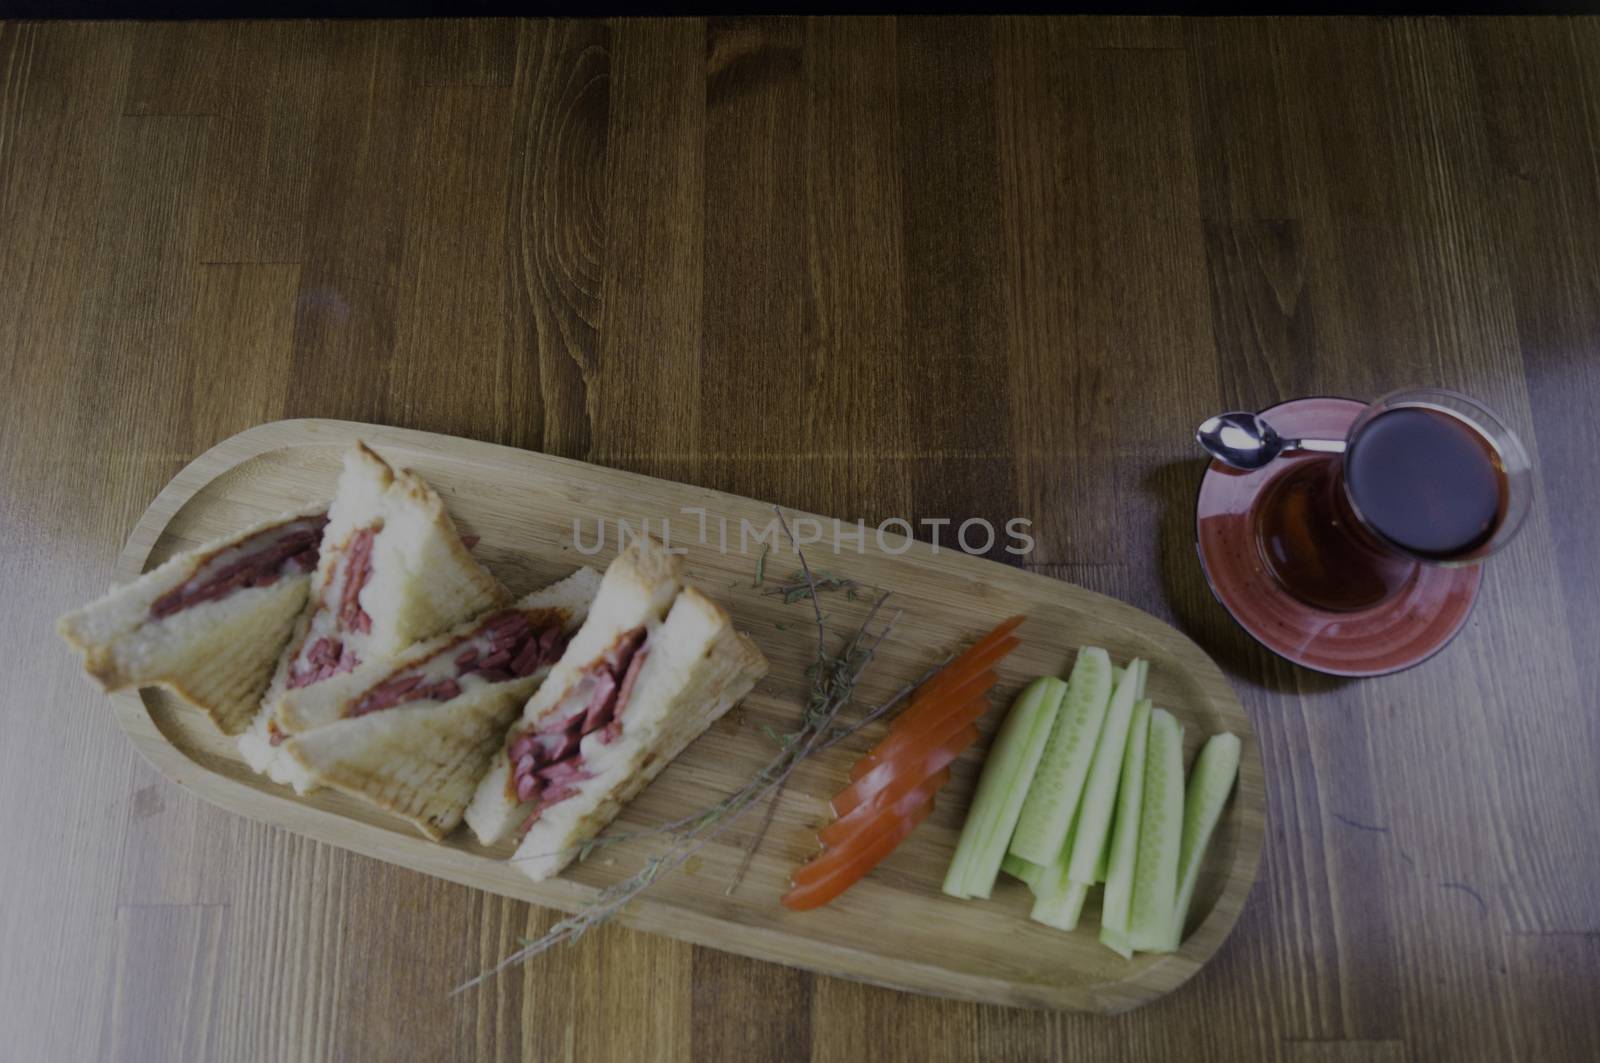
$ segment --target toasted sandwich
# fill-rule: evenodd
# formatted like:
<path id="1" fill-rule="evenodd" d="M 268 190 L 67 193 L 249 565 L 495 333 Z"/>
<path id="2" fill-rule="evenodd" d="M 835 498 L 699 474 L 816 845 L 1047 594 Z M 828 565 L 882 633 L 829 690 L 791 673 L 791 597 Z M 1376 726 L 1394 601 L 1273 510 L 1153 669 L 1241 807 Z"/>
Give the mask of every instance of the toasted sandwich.
<path id="1" fill-rule="evenodd" d="M 319 683 L 287 692 L 278 703 L 277 722 L 290 737 L 279 748 L 314 783 L 352 794 L 405 819 L 431 838 L 441 838 L 455 828 L 517 711 L 548 674 L 587 615 L 602 577 L 585 567 L 556 584 L 411 647 L 388 661 L 371 661 Z"/>
<path id="2" fill-rule="evenodd" d="M 626 550 L 608 569 L 586 622 L 504 739 L 465 816 L 480 842 L 491 845 L 522 832 L 515 866 L 537 882 L 558 873 L 630 800 L 694 739 L 743 697 L 768 668 L 764 657 L 748 639 L 734 631 L 727 613 L 695 589 L 683 587 L 676 560 L 647 538 Z"/>
<path id="3" fill-rule="evenodd" d="M 306 601 L 327 516 L 325 504 L 268 519 L 233 536 L 209 542 L 177 556 L 87 606 L 61 617 L 57 631 L 83 655 L 86 672 L 107 692 L 141 686 L 163 686 L 185 702 L 205 712 L 224 733 L 237 734 L 247 726 Z"/>
<path id="4" fill-rule="evenodd" d="M 240 738 L 239 749 L 251 767 L 304 790 L 308 781 L 277 750 L 286 734 L 276 721 L 279 702 L 291 691 L 298 691 L 355 669 L 364 662 L 390 659 L 415 642 L 438 635 L 454 625 L 508 601 L 510 595 L 468 552 L 438 495 L 417 475 L 407 470 L 396 471 L 362 443 L 347 451 L 305 607 L 296 623 L 252 727 Z"/>

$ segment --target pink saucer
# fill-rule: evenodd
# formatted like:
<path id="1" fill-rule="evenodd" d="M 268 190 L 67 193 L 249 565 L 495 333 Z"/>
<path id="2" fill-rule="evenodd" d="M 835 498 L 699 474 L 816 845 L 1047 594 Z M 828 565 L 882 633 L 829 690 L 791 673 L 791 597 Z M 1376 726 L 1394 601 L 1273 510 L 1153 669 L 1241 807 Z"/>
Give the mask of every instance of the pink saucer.
<path id="1" fill-rule="evenodd" d="M 1315 608 L 1290 595 L 1269 571 L 1261 557 L 1250 511 L 1261 491 L 1298 463 L 1327 459 L 1308 455 L 1280 459 L 1255 472 L 1241 472 L 1212 461 L 1202 480 L 1197 503 L 1196 526 L 1197 551 L 1212 592 L 1237 622 L 1265 647 L 1296 664 L 1331 675 L 1357 677 L 1387 674 L 1415 665 L 1442 649 L 1466 622 L 1482 578 L 1481 566 L 1451 567 L 1423 564 L 1401 590 L 1380 604 L 1360 611 L 1332 612 Z M 1305 398 L 1283 403 L 1262 412 L 1285 438 L 1341 438 L 1366 404 L 1340 398 Z"/>

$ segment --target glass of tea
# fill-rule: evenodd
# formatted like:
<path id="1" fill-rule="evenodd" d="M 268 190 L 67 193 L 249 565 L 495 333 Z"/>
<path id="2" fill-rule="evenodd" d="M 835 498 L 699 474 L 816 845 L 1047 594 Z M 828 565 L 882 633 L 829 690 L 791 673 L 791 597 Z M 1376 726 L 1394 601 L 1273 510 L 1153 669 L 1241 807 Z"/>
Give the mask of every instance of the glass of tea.
<path id="1" fill-rule="evenodd" d="M 1343 454 L 1301 462 L 1267 486 L 1254 512 L 1257 544 L 1267 568 L 1287 591 L 1310 606 L 1339 613 L 1379 606 L 1406 586 L 1420 565 L 1468 565 L 1478 563 L 1510 542 L 1529 510 L 1532 496 L 1531 464 L 1517 436 L 1492 411 L 1465 395 L 1442 389 L 1418 389 L 1391 393 L 1369 405 L 1350 426 Z"/>

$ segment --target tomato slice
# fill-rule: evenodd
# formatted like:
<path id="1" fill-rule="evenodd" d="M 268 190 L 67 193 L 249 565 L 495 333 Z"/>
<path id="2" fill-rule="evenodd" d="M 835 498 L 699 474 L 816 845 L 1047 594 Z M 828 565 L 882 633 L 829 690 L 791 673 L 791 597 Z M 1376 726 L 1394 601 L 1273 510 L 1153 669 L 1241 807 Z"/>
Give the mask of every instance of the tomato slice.
<path id="1" fill-rule="evenodd" d="M 907 815 L 884 818 L 869 835 L 864 835 L 849 845 L 826 852 L 797 871 L 793 888 L 781 900 L 791 910 L 807 910 L 826 904 L 847 889 L 883 860 L 928 817 L 933 807 L 932 794 L 942 783 L 937 776 L 901 800 L 903 805 L 917 802 Z"/>
<path id="2" fill-rule="evenodd" d="M 941 727 L 926 731 L 897 749 L 891 757 L 878 763 L 834 797 L 830 805 L 837 816 L 844 816 L 873 798 L 891 784 L 899 782 L 902 792 L 907 786 L 901 776 L 910 776 L 910 785 L 914 785 L 937 770 L 939 766 L 928 763 L 935 753 L 971 725 L 984 710 L 981 702 L 968 712 L 952 717 Z"/>
<path id="3" fill-rule="evenodd" d="M 1017 614 L 1003 621 L 973 644 L 961 657 L 973 657 L 1008 637 L 1025 619 L 1025 615 Z"/>
<path id="4" fill-rule="evenodd" d="M 964 704 L 953 704 L 939 720 L 918 732 L 900 736 L 883 750 L 883 756 L 864 755 L 851 770 L 850 784 L 834 798 L 834 812 L 844 816 L 847 808 L 840 808 L 840 799 L 853 792 L 859 800 L 847 800 L 851 807 L 870 796 L 888 780 L 903 770 L 914 772 L 919 781 L 932 773 L 919 771 L 917 766 L 927 754 L 940 746 L 954 734 L 989 710 L 989 702 L 984 698 L 974 698 Z"/>
<path id="5" fill-rule="evenodd" d="M 893 735 L 914 729 L 930 715 L 938 712 L 939 708 L 953 701 L 963 701 L 974 695 L 989 690 L 998 680 L 997 674 L 992 668 L 971 674 L 959 684 L 925 694 L 920 691 L 911 701 L 903 712 L 896 716 L 887 733 Z"/>
<path id="6" fill-rule="evenodd" d="M 924 805 L 917 814 L 906 820 L 898 821 L 894 831 L 875 841 L 871 848 L 862 851 L 855 863 L 841 868 L 819 880 L 796 885 L 781 898 L 783 904 L 792 910 L 803 911 L 814 909 L 830 902 L 845 891 L 885 858 L 906 837 L 915 830 L 931 811 L 931 805 Z"/>
<path id="7" fill-rule="evenodd" d="M 941 702 L 929 708 L 916 728 L 908 728 L 897 732 L 893 730 L 854 765 L 850 774 L 852 782 L 857 781 L 885 761 L 894 757 L 898 751 L 927 732 L 945 730 L 949 720 L 957 715 L 975 719 L 988 709 L 987 694 L 993 683 L 992 677 L 986 684 L 962 688 L 960 698 Z M 994 673 L 986 671 L 985 676 L 993 677 Z"/>
<path id="8" fill-rule="evenodd" d="M 962 696 L 963 690 L 971 690 L 971 684 L 981 681 L 980 676 L 992 676 L 995 666 L 1021 643 L 1021 639 L 1011 638 L 1001 640 L 975 656 L 962 656 L 944 666 L 944 670 L 917 689 L 910 702 L 889 727 L 891 732 L 913 727 L 930 706 L 952 696 Z"/>
<path id="9" fill-rule="evenodd" d="M 1020 639 L 1006 634 L 1022 621 L 1019 616 L 1005 622 L 953 661 L 916 691 L 907 707 L 890 724 L 888 742 L 895 735 L 921 727 L 930 716 L 938 717 L 949 708 L 949 699 L 964 699 L 975 691 L 989 689 L 998 679 L 991 668 L 1020 644 Z M 876 747 L 852 768 L 851 779 L 855 780 L 872 768 L 881 759 L 883 743 Z"/>
<path id="10" fill-rule="evenodd" d="M 875 811 L 862 809 L 871 814 L 860 821 L 861 829 L 847 832 L 837 844 L 828 845 L 792 875 L 795 885 L 813 881 L 850 861 L 855 854 L 892 829 L 892 825 L 913 817 L 922 806 L 930 805 L 938 788 L 949 780 L 948 768 L 935 772 L 901 794 L 892 802 Z"/>
<path id="11" fill-rule="evenodd" d="M 913 726 L 923 711 L 920 707 L 938 700 L 967 686 L 978 675 L 992 673 L 992 668 L 1020 644 L 1020 639 L 1013 636 L 998 641 L 978 655 L 969 657 L 965 655 L 953 661 L 916 691 L 911 702 L 891 725 L 891 729 Z"/>
<path id="12" fill-rule="evenodd" d="M 833 802 L 838 818 L 818 833 L 824 850 L 794 873 L 792 888 L 781 901 L 792 910 L 807 910 L 830 902 L 887 857 L 931 813 L 936 792 L 950 779 L 950 763 L 978 738 L 974 721 L 988 709 L 987 693 L 998 680 L 992 668 L 1021 642 L 1012 633 L 1025 618 L 1015 615 L 991 630 L 919 688 L 904 711 L 891 723 L 889 735 L 851 768 L 852 783 Z"/>
<path id="13" fill-rule="evenodd" d="M 909 704 L 891 723 L 891 731 L 903 730 L 915 725 L 931 704 L 970 688 L 969 684 L 980 681 L 976 677 L 991 672 L 992 668 L 1020 644 L 1020 639 L 1010 634 L 1025 619 L 1019 615 L 1004 621 L 947 664 L 915 691 Z"/>
<path id="14" fill-rule="evenodd" d="M 969 723 L 925 751 L 919 763 L 903 762 L 884 766 L 839 794 L 833 801 L 833 808 L 838 818 L 819 831 L 819 841 L 828 848 L 844 843 L 851 835 L 867 826 L 882 812 L 896 803 L 906 794 L 942 771 L 977 740 L 978 730 Z"/>

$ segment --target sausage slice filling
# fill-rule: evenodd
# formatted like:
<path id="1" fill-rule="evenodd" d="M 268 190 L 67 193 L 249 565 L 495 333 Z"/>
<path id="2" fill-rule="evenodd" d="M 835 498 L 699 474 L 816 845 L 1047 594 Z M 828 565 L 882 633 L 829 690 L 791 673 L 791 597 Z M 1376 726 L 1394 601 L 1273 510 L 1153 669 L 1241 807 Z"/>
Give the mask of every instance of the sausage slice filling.
<path id="1" fill-rule="evenodd" d="M 622 636 L 615 645 L 577 680 L 561 703 L 541 719 L 534 729 L 508 737 L 507 753 L 512 765 L 508 788 L 519 803 L 533 802 L 537 805 L 522 829 L 530 827 L 545 809 L 577 793 L 578 784 L 589 777 L 585 769 L 581 745 L 584 738 L 594 733 L 603 745 L 615 740 L 623 728 L 623 715 L 648 652 L 646 628 L 640 627 Z"/>
<path id="2" fill-rule="evenodd" d="M 259 531 L 245 539 L 202 558 L 190 579 L 153 601 L 150 611 L 152 619 L 160 620 L 202 603 L 221 599 L 240 589 L 270 586 L 286 575 L 311 572 L 318 564 L 320 539 L 328 519 L 325 513 L 288 521 Z"/>
<path id="3" fill-rule="evenodd" d="M 509 609 L 492 614 L 470 631 L 420 661 L 414 662 L 386 677 L 350 703 L 344 715 L 359 716 L 418 700 L 446 701 L 460 695 L 465 677 L 472 676 L 491 684 L 526 677 L 559 658 L 566 645 L 565 616 L 558 611 Z"/>

